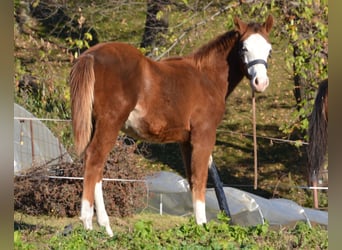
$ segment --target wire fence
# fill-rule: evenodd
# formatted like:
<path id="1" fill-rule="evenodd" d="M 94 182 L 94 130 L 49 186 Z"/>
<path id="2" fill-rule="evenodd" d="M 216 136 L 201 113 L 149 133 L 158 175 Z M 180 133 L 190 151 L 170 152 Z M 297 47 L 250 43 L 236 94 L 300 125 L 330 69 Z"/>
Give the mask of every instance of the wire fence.
<path id="1" fill-rule="evenodd" d="M 60 119 L 42 118 L 19 116 L 15 116 L 14 119 L 16 121 L 15 126 L 14 146 L 15 146 L 15 164 L 14 168 L 15 172 L 21 169 L 31 167 L 29 166 L 46 164 L 55 165 L 64 162 L 72 162 L 72 159 L 62 144 L 57 137 L 55 137 L 42 121 L 45 121 L 57 123 L 69 123 L 72 121 L 68 119 Z M 293 140 L 257 135 L 257 138 L 269 140 L 272 142 L 288 143 L 292 145 L 298 144 L 298 140 Z M 222 133 L 229 133 L 235 136 L 243 136 L 252 138 L 253 134 L 222 130 L 218 129 L 217 132 Z M 293 188 L 313 190 L 315 189 L 320 190 L 328 190 L 328 186 L 320 186 L 316 187 L 308 186 L 295 186 Z M 104 181 L 140 182 L 141 180 L 128 179 L 104 178 Z M 66 179 L 83 180 L 83 177 L 55 176 L 51 175 L 45 177 L 59 179 Z M 225 185 L 232 187 L 251 187 L 254 185 Z M 302 145 L 307 145 L 307 142 L 301 142 Z M 324 170 L 325 174 L 327 175 L 327 170 Z"/>
<path id="2" fill-rule="evenodd" d="M 60 141 L 42 121 L 57 122 L 70 122 L 69 120 L 53 119 L 43 119 L 34 117 L 23 108 L 18 105 L 15 105 L 15 113 L 19 115 L 14 117 L 14 169 L 15 173 L 19 171 L 36 165 L 51 164 L 57 164 L 65 162 L 72 162 L 72 159 Z"/>
<path id="3" fill-rule="evenodd" d="M 32 117 L 24 117 L 14 116 L 15 124 L 14 138 L 15 156 L 15 163 L 17 167 L 16 171 L 20 169 L 24 169 L 32 165 L 53 164 L 64 162 L 72 162 L 72 160 L 68 153 L 60 141 L 58 137 L 57 138 L 42 121 L 51 122 L 58 123 L 56 122 L 70 123 L 72 120 L 64 119 L 38 118 Z M 284 142 L 292 144 L 298 143 L 296 141 L 264 136 L 258 136 L 256 138 L 267 139 L 273 142 L 274 141 Z M 218 132 L 228 133 L 239 136 L 252 137 L 252 135 L 247 133 L 242 133 L 231 131 L 218 130 Z"/>

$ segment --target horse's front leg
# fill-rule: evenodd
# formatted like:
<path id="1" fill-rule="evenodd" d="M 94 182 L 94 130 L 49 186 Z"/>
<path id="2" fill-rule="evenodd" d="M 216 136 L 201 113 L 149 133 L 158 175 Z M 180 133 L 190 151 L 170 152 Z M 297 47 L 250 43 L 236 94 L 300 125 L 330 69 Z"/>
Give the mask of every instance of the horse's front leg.
<path id="1" fill-rule="evenodd" d="M 211 164 L 212 160 L 211 154 L 214 143 L 213 142 L 208 145 L 203 146 L 203 141 L 198 144 L 192 144 L 191 163 L 191 173 L 189 177 L 192 194 L 192 198 L 195 217 L 197 224 L 203 224 L 207 222 L 206 215 L 205 200 L 206 190 L 208 175 L 208 169 Z"/>

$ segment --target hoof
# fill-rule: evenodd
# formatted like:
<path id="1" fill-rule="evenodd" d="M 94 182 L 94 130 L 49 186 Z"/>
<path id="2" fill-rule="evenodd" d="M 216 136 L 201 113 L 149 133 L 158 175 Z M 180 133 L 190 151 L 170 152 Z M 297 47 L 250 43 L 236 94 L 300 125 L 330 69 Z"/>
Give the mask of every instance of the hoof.
<path id="1" fill-rule="evenodd" d="M 87 230 L 91 230 L 93 229 L 92 224 L 92 217 L 88 218 L 90 217 L 80 217 L 80 219 L 83 223 L 84 228 Z"/>
<path id="2" fill-rule="evenodd" d="M 110 226 L 110 223 L 109 218 L 106 213 L 105 214 L 99 215 L 98 216 L 98 224 L 103 227 L 105 227 L 107 233 L 111 238 L 113 235 L 113 234 L 112 230 Z"/>
<path id="3" fill-rule="evenodd" d="M 109 236 L 112 237 L 113 237 L 113 233 L 111 228 L 108 224 L 106 227 L 106 231 Z"/>

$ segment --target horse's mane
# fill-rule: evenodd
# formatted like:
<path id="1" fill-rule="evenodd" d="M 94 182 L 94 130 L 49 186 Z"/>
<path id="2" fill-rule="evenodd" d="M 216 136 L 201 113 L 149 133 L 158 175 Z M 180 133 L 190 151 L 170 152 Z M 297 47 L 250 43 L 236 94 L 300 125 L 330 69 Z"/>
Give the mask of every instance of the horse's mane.
<path id="1" fill-rule="evenodd" d="M 217 56 L 217 54 L 226 54 L 233 48 L 236 41 L 238 37 L 238 32 L 234 30 L 233 30 L 222 34 L 212 40 L 198 49 L 192 54 L 190 55 L 194 60 L 196 65 L 200 67 L 203 64 L 210 62 L 212 56 Z"/>
<path id="2" fill-rule="evenodd" d="M 180 56 L 172 56 L 165 58 L 161 59 L 161 61 L 166 61 L 177 60 L 181 60 L 184 58 Z"/>

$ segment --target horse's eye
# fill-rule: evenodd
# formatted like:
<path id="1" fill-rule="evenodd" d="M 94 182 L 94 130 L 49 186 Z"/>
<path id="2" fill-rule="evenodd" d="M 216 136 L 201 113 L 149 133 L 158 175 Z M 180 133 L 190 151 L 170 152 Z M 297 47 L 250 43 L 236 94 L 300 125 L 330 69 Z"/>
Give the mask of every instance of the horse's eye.
<path id="1" fill-rule="evenodd" d="M 241 51 L 244 52 L 248 52 L 248 49 L 246 47 L 242 47 Z"/>

